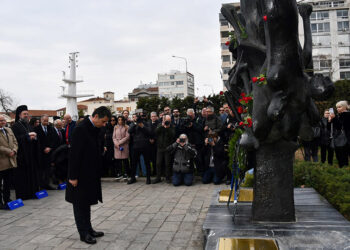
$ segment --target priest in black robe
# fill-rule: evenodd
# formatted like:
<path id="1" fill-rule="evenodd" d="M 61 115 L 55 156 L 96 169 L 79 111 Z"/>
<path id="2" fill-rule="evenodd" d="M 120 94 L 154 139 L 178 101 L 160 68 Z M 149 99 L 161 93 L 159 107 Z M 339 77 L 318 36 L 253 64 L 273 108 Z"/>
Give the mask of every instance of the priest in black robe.
<path id="1" fill-rule="evenodd" d="M 18 142 L 17 163 L 18 167 L 14 170 L 13 177 L 16 195 L 16 198 L 19 199 L 19 198 L 23 200 L 35 198 L 35 193 L 39 191 L 38 172 L 38 144 L 36 132 L 32 132 L 29 126 L 29 116 L 28 109 L 26 105 L 20 105 L 16 110 L 16 118 L 15 123 L 12 127 L 12 129 Z"/>

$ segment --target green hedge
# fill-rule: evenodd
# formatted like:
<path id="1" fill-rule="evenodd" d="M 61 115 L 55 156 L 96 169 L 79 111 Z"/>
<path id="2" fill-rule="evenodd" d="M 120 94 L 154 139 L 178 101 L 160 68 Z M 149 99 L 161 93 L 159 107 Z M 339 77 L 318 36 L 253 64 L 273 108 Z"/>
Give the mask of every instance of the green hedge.
<path id="1" fill-rule="evenodd" d="M 350 168 L 339 168 L 334 166 L 330 166 L 326 164 L 319 163 L 315 163 L 300 161 L 296 161 L 294 168 L 294 184 L 297 188 L 303 185 L 306 187 L 312 187 L 325 198 L 344 216 L 350 221 Z"/>
<path id="2" fill-rule="evenodd" d="M 330 166 L 326 164 L 308 162 L 297 160 L 294 165 L 294 186 L 297 187 L 301 187 L 301 186 L 314 188 L 318 193 L 328 200 L 328 202 L 334 206 L 343 216 L 350 220 L 350 168 L 339 168 L 336 166 Z M 253 175 L 247 174 L 245 180 L 243 184 L 244 187 L 252 187 L 254 179 Z"/>

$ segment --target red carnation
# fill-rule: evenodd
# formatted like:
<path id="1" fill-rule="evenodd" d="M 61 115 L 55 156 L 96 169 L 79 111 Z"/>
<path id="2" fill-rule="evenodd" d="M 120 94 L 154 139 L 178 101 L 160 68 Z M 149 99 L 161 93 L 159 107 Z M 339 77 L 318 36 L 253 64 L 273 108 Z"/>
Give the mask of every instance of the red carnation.
<path id="1" fill-rule="evenodd" d="M 263 20 L 266 21 L 267 21 L 267 16 L 265 16 L 267 15 L 263 16 Z"/>
<path id="2" fill-rule="evenodd" d="M 262 77 L 259 79 L 260 81 L 261 82 L 265 81 L 265 77 Z"/>
<path id="3" fill-rule="evenodd" d="M 220 95 L 223 95 L 225 93 L 222 91 L 220 91 Z"/>
<path id="4" fill-rule="evenodd" d="M 252 119 L 251 118 L 247 118 L 248 126 L 248 127 L 252 127 Z"/>
<path id="5" fill-rule="evenodd" d="M 243 113 L 243 109 L 240 105 L 237 109 L 237 111 L 240 115 L 241 114 Z"/>
<path id="6" fill-rule="evenodd" d="M 244 99 L 241 99 L 237 100 L 241 103 L 243 100 Z"/>
<path id="7" fill-rule="evenodd" d="M 245 101 L 248 102 L 252 100 L 252 98 L 253 97 L 249 96 L 245 98 Z"/>
<path id="8" fill-rule="evenodd" d="M 230 45 L 230 41 L 226 41 L 225 45 L 228 46 Z"/>
<path id="9" fill-rule="evenodd" d="M 252 79 L 253 83 L 257 82 L 258 80 L 258 78 L 257 77 L 253 77 Z"/>
<path id="10" fill-rule="evenodd" d="M 241 97 L 245 97 L 245 93 L 241 93 Z"/>
<path id="11" fill-rule="evenodd" d="M 243 126 L 244 124 L 245 123 L 241 122 L 240 121 L 239 126 Z"/>

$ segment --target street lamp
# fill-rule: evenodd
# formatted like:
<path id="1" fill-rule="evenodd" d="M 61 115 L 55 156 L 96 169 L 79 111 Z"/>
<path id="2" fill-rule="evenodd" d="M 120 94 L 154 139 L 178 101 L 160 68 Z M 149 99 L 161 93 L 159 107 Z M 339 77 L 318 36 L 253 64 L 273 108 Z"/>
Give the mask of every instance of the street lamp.
<path id="1" fill-rule="evenodd" d="M 177 58 L 179 58 L 185 60 L 186 66 L 186 75 L 188 71 L 187 68 L 187 59 L 185 57 L 181 57 L 173 55 L 172 56 L 172 57 Z"/>

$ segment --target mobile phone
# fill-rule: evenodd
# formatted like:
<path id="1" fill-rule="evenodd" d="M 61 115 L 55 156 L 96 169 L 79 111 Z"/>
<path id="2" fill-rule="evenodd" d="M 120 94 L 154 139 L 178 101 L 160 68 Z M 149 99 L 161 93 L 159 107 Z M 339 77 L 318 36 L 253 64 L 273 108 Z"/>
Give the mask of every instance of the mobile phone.
<path id="1" fill-rule="evenodd" d="M 329 109 L 329 113 L 334 114 L 334 110 L 335 109 L 331 108 Z"/>

